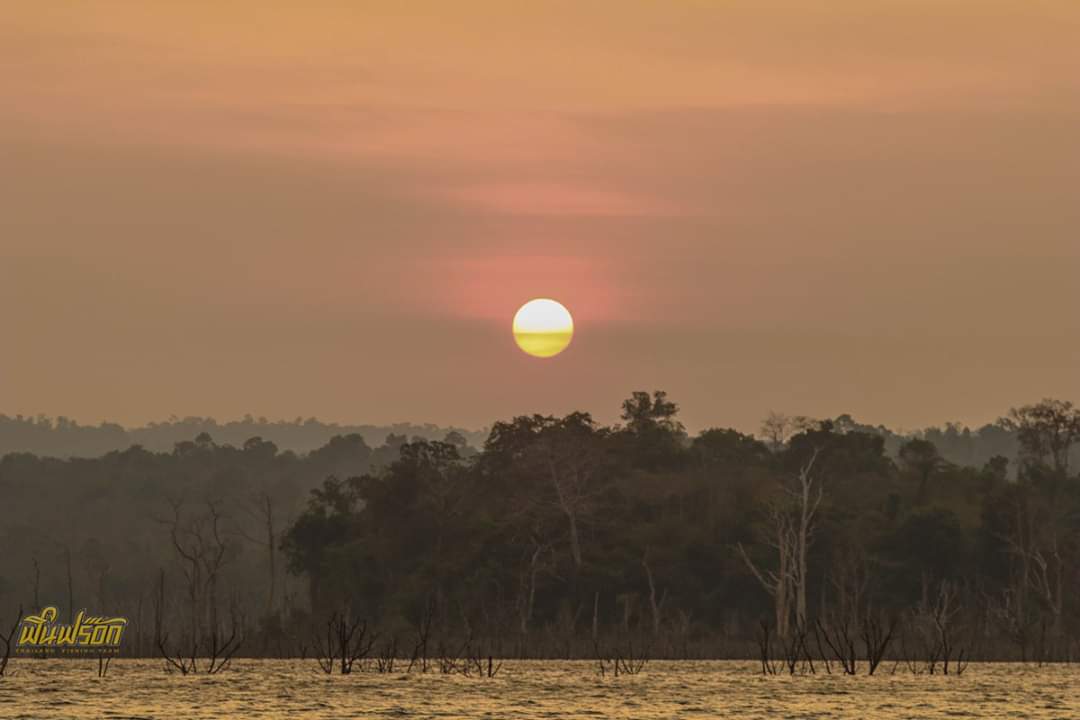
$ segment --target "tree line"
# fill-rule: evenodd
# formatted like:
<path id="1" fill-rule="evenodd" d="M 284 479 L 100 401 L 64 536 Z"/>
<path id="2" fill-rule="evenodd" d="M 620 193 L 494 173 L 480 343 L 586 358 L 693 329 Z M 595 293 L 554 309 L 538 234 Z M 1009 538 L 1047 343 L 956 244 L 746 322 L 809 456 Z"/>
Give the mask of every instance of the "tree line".
<path id="1" fill-rule="evenodd" d="M 598 424 L 587 412 L 497 421 L 479 449 L 457 432 L 437 440 L 392 435 L 376 449 L 350 434 L 302 456 L 255 437 L 239 447 L 218 444 L 206 433 L 163 454 L 136 447 L 95 458 L 60 460 L 13 453 L 0 460 L 0 494 L 4 507 L 0 553 L 0 621 L 22 607 L 48 605 L 128 616 L 131 629 L 125 653 L 168 656 L 178 669 L 199 655 L 218 668 L 233 654 L 318 657 L 341 669 L 368 655 L 390 665 L 399 653 L 426 667 L 429 657 L 482 672 L 485 657 L 599 657 L 628 672 L 644 657 L 761 657 L 763 670 L 828 658 L 846 671 L 859 660 L 876 665 L 888 653 L 931 669 L 970 659 L 1067 660 L 1080 654 L 1080 479 L 1071 461 L 1080 442 L 1080 412 L 1068 402 L 1050 400 L 1013 409 L 996 424 L 1016 449 L 974 465 L 949 461 L 931 436 L 909 437 L 894 445 L 889 435 L 842 418 L 822 421 L 771 414 L 756 437 L 729 429 L 708 429 L 691 437 L 678 420 L 678 405 L 660 391 L 632 393 L 615 425 Z"/>
<path id="2" fill-rule="evenodd" d="M 97 425 L 85 425 L 67 417 L 31 416 L 0 414 L 0 456 L 14 452 L 27 452 L 46 457 L 96 457 L 137 445 L 151 451 L 170 452 L 178 442 L 187 441 L 206 432 L 218 443 L 240 446 L 249 439 L 257 437 L 282 449 L 304 454 L 320 448 L 335 436 L 360 435 L 372 447 L 383 444 L 390 435 L 441 439 L 449 432 L 456 432 L 473 445 L 481 445 L 487 431 L 473 431 L 460 428 L 445 428 L 430 424 L 399 423 L 391 425 L 344 425 L 299 417 L 292 420 L 275 420 L 247 415 L 239 419 L 221 422 L 209 417 L 173 417 L 161 422 L 153 422 L 137 427 L 125 427 L 115 422 L 103 422 Z"/>

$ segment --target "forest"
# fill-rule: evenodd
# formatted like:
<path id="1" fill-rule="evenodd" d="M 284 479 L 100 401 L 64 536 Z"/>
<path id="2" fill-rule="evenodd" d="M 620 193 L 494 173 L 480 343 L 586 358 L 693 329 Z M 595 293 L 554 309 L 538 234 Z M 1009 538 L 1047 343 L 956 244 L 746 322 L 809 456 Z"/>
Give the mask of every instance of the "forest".
<path id="1" fill-rule="evenodd" d="M 339 435 L 307 453 L 284 450 L 257 436 L 235 445 L 219 444 L 205 431 L 162 452 L 134 446 L 92 458 L 55 458 L 14 451 L 0 459 L 0 630 L 22 611 L 48 606 L 128 617 L 125 656 L 162 656 L 186 673 L 188 656 L 316 657 L 342 672 L 355 661 L 427 663 L 435 658 L 496 657 L 613 657 L 631 670 L 637 658 L 760 658 L 765 673 L 797 661 L 831 658 L 840 668 L 893 656 L 935 671 L 982 658 L 1048 662 L 1080 658 L 1080 477 L 1074 467 L 1080 443 L 1080 409 L 1051 399 L 1011 409 L 984 434 L 958 430 L 902 436 L 842 418 L 823 420 L 769 414 L 756 436 L 714 427 L 690 436 L 679 421 L 678 406 L 663 391 L 633 393 L 623 404 L 619 423 L 604 426 L 582 411 L 559 417 L 532 415 L 495 422 L 479 448 L 455 430 L 438 440 L 392 434 L 374 449 L 358 434 Z M 962 463 L 940 446 L 966 434 L 970 442 Z"/>
<path id="2" fill-rule="evenodd" d="M 273 421 L 248 415 L 238 419 L 223 422 L 207 417 L 171 417 L 166 420 L 128 428 L 114 422 L 85 425 L 66 417 L 8 415 L 0 414 L 0 457 L 11 452 L 30 453 L 46 457 L 96 457 L 137 445 L 151 451 L 171 452 L 178 442 L 190 440 L 204 433 L 210 434 L 217 443 L 239 445 L 256 436 L 282 449 L 304 454 L 320 448 L 336 436 L 359 435 L 371 446 L 383 445 L 391 435 L 403 435 L 408 438 L 443 439 L 448 432 L 457 432 L 474 446 L 482 445 L 487 431 L 452 427 L 444 428 L 431 424 L 399 423 L 387 426 L 369 425 L 346 425 L 299 417 L 290 421 Z"/>

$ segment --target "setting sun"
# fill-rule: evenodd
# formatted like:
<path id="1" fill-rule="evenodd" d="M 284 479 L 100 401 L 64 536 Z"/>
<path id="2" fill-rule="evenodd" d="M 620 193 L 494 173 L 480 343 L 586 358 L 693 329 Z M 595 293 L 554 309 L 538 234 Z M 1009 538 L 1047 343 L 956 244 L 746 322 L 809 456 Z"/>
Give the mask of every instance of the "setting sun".
<path id="1" fill-rule="evenodd" d="M 514 317 L 512 327 L 516 343 L 525 353 L 537 357 L 545 358 L 552 357 L 562 352 L 570 343 L 574 332 L 573 319 L 567 308 L 555 300 L 544 298 L 530 300 L 518 310 Z"/>

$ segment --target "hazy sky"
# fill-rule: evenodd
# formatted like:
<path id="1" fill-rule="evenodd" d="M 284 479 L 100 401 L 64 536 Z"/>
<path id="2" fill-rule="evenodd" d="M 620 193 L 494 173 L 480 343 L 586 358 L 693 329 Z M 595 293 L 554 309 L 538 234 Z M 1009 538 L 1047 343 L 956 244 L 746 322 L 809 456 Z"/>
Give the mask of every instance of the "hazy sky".
<path id="1" fill-rule="evenodd" d="M 692 428 L 720 424 L 752 430 L 769 409 L 819 416 L 849 412 L 864 420 L 908 428 L 949 420 L 987 422 L 1014 405 L 1050 395 L 1080 400 L 1080 7 L 1076 0 L 569 1 L 192 2 L 15 0 L 0 17 L 0 412 L 137 422 L 177 415 L 305 417 L 362 422 L 410 420 L 478 426 L 522 412 L 586 409 L 609 421 L 632 389 L 667 388 Z M 519 304 L 534 296 L 555 296 L 576 316 L 577 334 L 569 351 L 551 361 L 525 357 L 511 340 L 510 321 Z"/>

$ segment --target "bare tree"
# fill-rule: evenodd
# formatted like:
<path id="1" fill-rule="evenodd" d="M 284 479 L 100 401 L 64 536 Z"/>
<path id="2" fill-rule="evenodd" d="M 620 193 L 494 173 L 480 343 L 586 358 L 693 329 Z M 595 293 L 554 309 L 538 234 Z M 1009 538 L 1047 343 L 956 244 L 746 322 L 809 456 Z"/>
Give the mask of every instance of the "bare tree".
<path id="1" fill-rule="evenodd" d="M 267 553 L 268 583 L 267 603 L 265 612 L 268 616 L 273 614 L 276 606 L 277 574 L 276 551 L 279 539 L 275 524 L 275 512 L 273 500 L 269 493 L 264 489 L 260 489 L 253 496 L 248 504 L 242 506 L 247 515 L 260 525 L 261 536 L 250 535 L 241 529 L 240 533 L 245 539 L 254 544 L 265 548 Z"/>
<path id="2" fill-rule="evenodd" d="M 434 598 L 430 598 L 425 604 L 420 616 L 415 626 L 415 638 L 414 647 L 407 670 L 407 672 L 411 672 L 415 666 L 423 673 L 427 673 L 429 669 L 429 648 L 435 612 L 435 605 Z"/>
<path id="3" fill-rule="evenodd" d="M 1027 589 L 1031 590 L 1045 616 L 1050 616 L 1049 628 L 1043 621 L 1043 635 L 1041 639 L 1039 661 L 1046 660 L 1053 652 L 1054 648 L 1048 648 L 1045 634 L 1048 629 L 1050 633 L 1050 639 L 1055 645 L 1063 637 L 1064 631 L 1063 615 L 1066 590 L 1069 584 L 1067 577 L 1067 563 L 1061 551 L 1059 538 L 1055 528 L 1043 527 L 1041 543 L 1028 546 L 1012 541 L 1013 552 L 1021 557 L 1021 562 L 1025 570 L 1023 574 L 1027 581 Z M 1019 597 L 1027 596 L 1026 592 Z"/>
<path id="4" fill-rule="evenodd" d="M 516 418 L 511 423 L 495 423 L 485 447 L 485 453 L 496 470 L 517 476 L 519 491 L 517 514 L 524 512 L 537 515 L 556 514 L 565 521 L 569 550 L 575 572 L 583 566 L 582 526 L 590 520 L 600 494 L 609 449 L 605 440 L 611 431 L 598 427 L 588 413 L 575 412 L 561 418 L 537 415 Z"/>
<path id="5" fill-rule="evenodd" d="M 645 571 L 649 589 L 649 599 L 652 623 L 652 632 L 654 637 L 659 636 L 661 625 L 661 617 L 662 609 L 667 597 L 667 592 L 666 588 L 658 601 L 657 596 L 656 586 L 651 568 L 649 562 L 649 548 L 646 548 L 642 558 L 642 565 Z"/>
<path id="6" fill-rule="evenodd" d="M 369 655 L 377 639 L 376 634 L 369 631 L 367 622 L 354 617 L 347 608 L 339 612 L 333 612 L 326 622 L 325 644 L 317 635 L 313 641 L 319 652 L 317 659 L 320 668 L 327 674 L 332 674 L 336 665 L 342 675 L 350 674 L 356 662 L 365 658 Z"/>
<path id="7" fill-rule="evenodd" d="M 533 616 L 538 580 L 538 575 L 544 567 L 543 559 L 551 550 L 550 544 L 542 540 L 537 532 L 531 532 L 530 537 L 530 543 L 523 553 L 524 559 L 522 570 L 519 574 L 519 588 L 516 602 L 519 624 L 519 630 L 523 643 L 528 635 Z"/>
<path id="8" fill-rule="evenodd" d="M 571 553 L 575 568 L 581 569 L 583 561 L 580 534 L 581 517 L 591 510 L 594 498 L 593 476 L 598 464 L 598 456 L 590 424 L 584 430 L 575 423 L 566 426 L 556 437 L 546 437 L 541 445 L 551 487 L 554 492 L 558 508 L 567 518 Z"/>
<path id="9" fill-rule="evenodd" d="M 864 549 L 853 544 L 848 544 L 837 552 L 828 577 L 836 602 L 836 614 L 840 617 L 852 618 L 856 622 L 860 622 L 870 580 L 870 573 Z M 824 598 L 822 604 L 822 613 L 826 615 Z"/>
<path id="10" fill-rule="evenodd" d="M 21 624 L 23 613 L 23 609 L 20 605 L 15 620 L 10 629 L 6 634 L 0 631 L 0 641 L 4 646 L 2 655 L 0 655 L 0 677 L 4 676 L 11 656 L 12 644 L 15 634 Z"/>
<path id="11" fill-rule="evenodd" d="M 797 520 L 795 524 L 793 579 L 796 594 L 795 603 L 795 613 L 797 626 L 801 632 L 806 630 L 807 553 L 812 540 L 815 527 L 815 517 L 823 497 L 823 491 L 820 485 L 815 487 L 816 479 L 812 472 L 820 450 L 815 449 L 809 460 L 801 468 L 797 477 L 797 486 L 789 491 L 796 503 Z"/>
<path id="12" fill-rule="evenodd" d="M 737 546 L 745 564 L 766 591 L 773 597 L 776 623 L 776 632 L 782 638 L 787 638 L 791 615 L 791 598 L 794 580 L 793 558 L 794 554 L 794 538 L 789 513 L 774 503 L 770 508 L 769 515 L 772 535 L 766 544 L 777 551 L 777 570 L 761 570 L 751 559 L 741 543 Z"/>
<path id="13" fill-rule="evenodd" d="M 398 645 L 396 636 L 393 636 L 385 642 L 375 659 L 375 666 L 376 672 L 383 674 L 392 673 L 397 659 Z"/>
<path id="14" fill-rule="evenodd" d="M 912 672 L 936 674 L 940 667 L 942 674 L 961 674 L 966 667 L 967 648 L 961 642 L 961 630 L 956 619 L 962 610 L 957 589 L 953 583 L 943 579 L 933 597 L 925 597 L 911 614 L 910 624 L 915 636 L 915 657 L 911 657 L 906 631 L 902 638 L 905 658 Z"/>
<path id="15" fill-rule="evenodd" d="M 794 611 L 796 626 L 800 633 L 807 631 L 806 612 L 806 589 L 808 581 L 807 554 L 813 538 L 817 512 L 823 497 L 823 492 L 812 471 L 820 452 L 816 448 L 811 457 L 801 468 L 792 487 L 783 487 L 785 497 L 773 502 L 770 507 L 771 536 L 768 544 L 777 551 L 778 561 L 776 571 L 762 571 L 750 558 L 740 543 L 739 550 L 747 566 L 765 589 L 774 598 L 776 613 L 776 632 L 781 639 L 787 638 L 791 616 Z"/>
<path id="16" fill-rule="evenodd" d="M 628 636 L 624 639 L 616 639 L 611 650 L 604 650 L 599 641 L 594 639 L 594 652 L 598 665 L 599 676 L 604 677 L 609 670 L 616 678 L 620 675 L 636 675 L 643 671 L 650 659 L 650 644 L 640 644 L 635 648 L 632 636 Z"/>
<path id="17" fill-rule="evenodd" d="M 868 675 L 873 675 L 881 662 L 893 638 L 897 622 L 896 616 L 892 616 L 886 620 L 884 617 L 875 617 L 873 613 L 868 612 L 863 619 L 861 635 L 864 645 L 865 654 L 868 665 Z"/>
<path id="18" fill-rule="evenodd" d="M 1036 616 L 1049 617 L 1049 624 L 1043 621 L 1039 645 L 1039 661 L 1044 660 L 1055 648 L 1047 648 L 1046 632 L 1055 646 L 1063 639 L 1065 602 L 1070 584 L 1069 571 L 1070 519 L 1063 509 L 1064 505 L 1036 497 L 1029 482 L 1022 481 L 1011 490 L 1011 527 L 1001 537 L 1006 543 L 1014 560 L 1012 585 L 995 608 L 998 619 L 1005 621 L 1006 627 L 1020 644 L 1022 657 L 1026 660 L 1032 625 Z"/>
<path id="19" fill-rule="evenodd" d="M 218 584 L 229 546 L 222 524 L 222 516 L 214 501 L 207 501 L 205 514 L 186 516 L 182 513 L 183 502 L 174 499 L 170 503 L 172 517 L 162 521 L 168 525 L 170 537 L 185 577 L 189 604 L 190 624 L 186 641 L 181 640 L 181 647 L 190 647 L 190 653 L 185 650 L 169 651 L 167 633 L 162 632 L 160 617 L 156 639 L 159 650 L 172 667 L 184 674 L 198 671 L 197 659 L 201 651 L 210 658 L 207 672 L 214 673 L 225 669 L 242 642 L 242 637 L 238 637 L 235 604 L 231 612 L 230 634 L 225 638 L 219 617 Z M 164 611 L 164 577 L 161 575 L 159 611 Z"/>
<path id="20" fill-rule="evenodd" d="M 1066 562 L 1062 555 L 1057 534 L 1052 532 L 1046 547 L 1035 550 L 1031 558 L 1034 572 L 1030 575 L 1038 598 L 1051 617 L 1051 632 L 1055 643 L 1063 636 L 1063 614 L 1065 593 L 1068 583 L 1066 579 Z"/>

